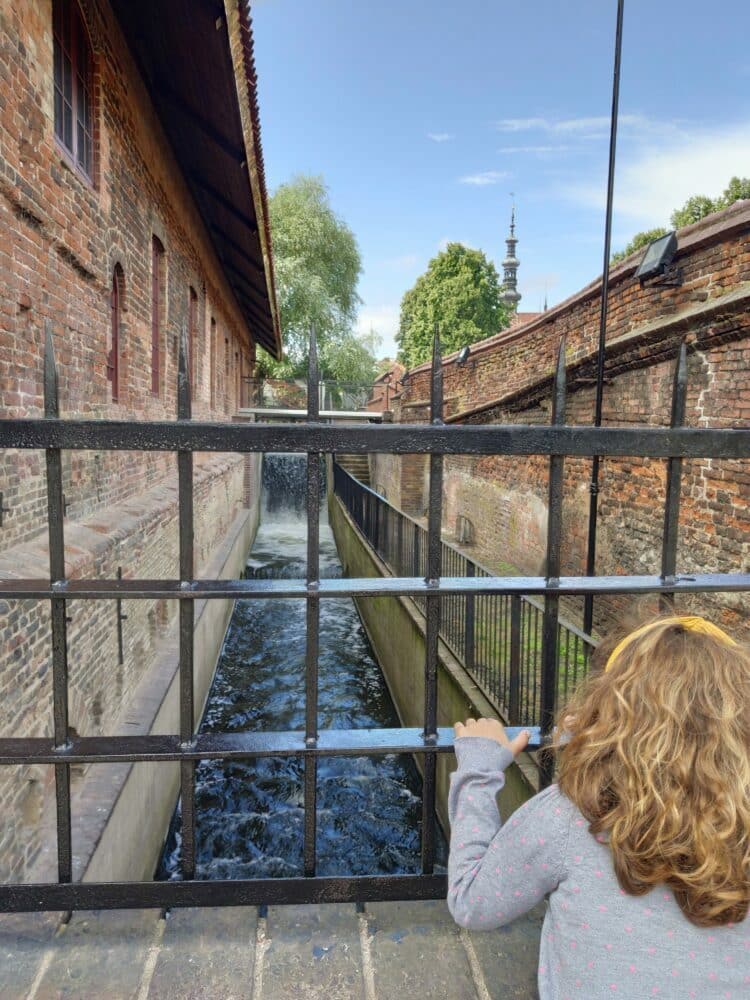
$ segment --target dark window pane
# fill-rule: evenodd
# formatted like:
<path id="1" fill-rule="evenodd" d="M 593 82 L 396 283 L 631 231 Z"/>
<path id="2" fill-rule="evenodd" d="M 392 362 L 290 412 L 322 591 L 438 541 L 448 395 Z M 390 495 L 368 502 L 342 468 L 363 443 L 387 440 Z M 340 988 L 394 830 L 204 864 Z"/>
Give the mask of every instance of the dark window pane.
<path id="1" fill-rule="evenodd" d="M 62 137 L 63 121 L 63 102 L 62 95 L 57 87 L 55 87 L 54 98 L 54 123 L 55 133 L 58 137 Z"/>
<path id="2" fill-rule="evenodd" d="M 54 78 L 55 86 L 61 89 L 62 87 L 62 53 L 59 45 L 55 39 L 54 52 Z"/>
<path id="3" fill-rule="evenodd" d="M 69 58 L 64 55 L 62 60 L 63 64 L 63 93 L 67 101 L 72 101 L 73 86 L 72 81 L 72 64 Z"/>
<path id="4" fill-rule="evenodd" d="M 69 103 L 64 102 L 63 107 L 63 129 L 61 138 L 66 148 L 72 151 L 73 147 L 73 119 L 72 108 Z"/>

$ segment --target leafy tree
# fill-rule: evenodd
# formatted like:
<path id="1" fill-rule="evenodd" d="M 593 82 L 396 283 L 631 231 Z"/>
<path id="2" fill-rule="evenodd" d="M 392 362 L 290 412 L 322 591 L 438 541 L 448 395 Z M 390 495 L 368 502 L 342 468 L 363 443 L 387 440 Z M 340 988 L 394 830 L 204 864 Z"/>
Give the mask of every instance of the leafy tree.
<path id="1" fill-rule="evenodd" d="M 719 203 L 704 195 L 696 195 L 687 199 L 683 206 L 673 212 L 670 218 L 670 224 L 674 230 L 696 222 L 722 207 Z"/>
<path id="2" fill-rule="evenodd" d="M 426 271 L 402 297 L 399 332 L 396 337 L 399 346 L 398 359 L 410 368 L 425 361 L 431 356 L 435 325 L 439 326 L 441 341 L 444 351 L 449 352 L 492 335 L 510 324 L 511 311 L 501 298 L 501 288 L 494 264 L 488 260 L 482 251 L 469 248 L 459 243 L 449 243 L 447 247 L 430 261 Z"/>
<path id="3" fill-rule="evenodd" d="M 638 250 L 646 246 L 651 242 L 656 239 L 667 234 L 668 230 L 662 227 L 658 227 L 650 230 L 637 233 L 631 240 L 624 249 L 613 254 L 611 259 L 613 264 L 618 262 Z"/>
<path id="4" fill-rule="evenodd" d="M 731 178 L 723 193 L 716 200 L 703 195 L 696 195 L 689 197 L 682 207 L 674 210 L 669 221 L 673 230 L 696 222 L 710 214 L 728 207 L 736 201 L 742 199 L 750 199 L 750 178 L 740 178 L 735 176 Z M 614 264 L 623 259 L 631 253 L 645 246 L 655 239 L 669 231 L 658 226 L 658 228 L 636 234 L 624 250 L 614 253 L 611 259 Z"/>
<path id="5" fill-rule="evenodd" d="M 377 364 L 375 356 L 381 342 L 380 336 L 372 330 L 367 334 L 359 336 L 347 331 L 340 335 L 335 335 L 325 340 L 320 353 L 321 371 L 328 377 L 343 383 L 370 384 L 376 379 Z"/>
<path id="6" fill-rule="evenodd" d="M 721 207 L 727 207 L 738 200 L 750 199 L 750 177 L 740 178 L 735 176 L 731 178 L 728 185 L 720 199 L 722 203 Z"/>
<path id="7" fill-rule="evenodd" d="M 322 178 L 300 175 L 279 187 L 269 201 L 277 288 L 285 358 L 277 363 L 264 352 L 259 352 L 258 372 L 275 377 L 300 377 L 306 372 L 310 327 L 316 326 L 322 377 L 354 381 L 372 381 L 374 341 L 357 337 L 352 331 L 360 299 L 356 291 L 362 267 L 356 238 L 345 222 L 334 213 L 329 201 L 328 190 Z"/>

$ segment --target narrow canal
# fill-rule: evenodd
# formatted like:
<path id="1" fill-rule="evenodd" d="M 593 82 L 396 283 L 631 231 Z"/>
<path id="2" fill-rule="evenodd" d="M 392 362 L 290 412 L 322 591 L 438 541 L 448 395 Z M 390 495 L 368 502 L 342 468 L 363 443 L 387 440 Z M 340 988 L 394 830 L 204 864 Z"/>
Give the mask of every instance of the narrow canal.
<path id="1" fill-rule="evenodd" d="M 266 758 L 247 762 L 202 761 L 196 770 L 197 879 L 295 876 L 303 873 L 303 762 L 295 758 Z M 419 869 L 421 813 L 421 779 L 408 754 L 369 758 L 320 758 L 318 770 L 317 850 L 319 875 L 416 873 Z M 285 599 L 238 601 L 224 643 L 201 728 L 202 733 L 304 729 L 305 602 Z M 398 718 L 352 599 L 321 601 L 319 680 L 319 728 L 398 727 Z M 305 576 L 306 528 L 304 517 L 305 460 L 302 456 L 266 455 L 264 459 L 261 527 L 247 562 L 246 575 L 267 578 L 301 578 Z M 179 879 L 180 813 L 178 804 L 156 877 Z M 320 576 L 337 577 L 342 571 L 324 508 L 320 528 Z M 438 860 L 444 861 L 445 847 L 441 841 Z"/>

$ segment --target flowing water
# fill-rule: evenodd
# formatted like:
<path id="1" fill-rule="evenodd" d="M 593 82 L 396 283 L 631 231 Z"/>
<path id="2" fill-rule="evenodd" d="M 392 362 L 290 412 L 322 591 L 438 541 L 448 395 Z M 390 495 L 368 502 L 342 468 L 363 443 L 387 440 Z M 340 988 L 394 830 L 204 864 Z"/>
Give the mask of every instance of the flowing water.
<path id="1" fill-rule="evenodd" d="M 245 762 L 202 761 L 196 769 L 197 878 L 256 878 L 302 875 L 303 831 L 303 762 L 295 758 L 266 758 Z M 368 758 L 320 758 L 318 765 L 317 853 L 319 875 L 414 873 L 419 870 L 421 811 L 421 779 L 409 755 L 390 755 Z M 201 728 L 202 732 L 282 731 L 304 729 L 305 601 L 284 599 L 238 601 L 227 633 Z M 319 728 L 398 727 L 399 721 L 352 599 L 320 601 Z M 301 456 L 271 455 L 264 457 L 262 523 L 247 564 L 246 575 L 264 578 L 301 578 L 305 577 L 306 529 L 304 518 L 305 459 Z M 179 878 L 180 816 L 178 804 L 157 875 L 162 878 Z M 320 567 L 323 578 L 342 575 L 332 533 L 323 514 L 320 527 Z M 444 860 L 444 845 L 441 840 L 438 860 Z"/>

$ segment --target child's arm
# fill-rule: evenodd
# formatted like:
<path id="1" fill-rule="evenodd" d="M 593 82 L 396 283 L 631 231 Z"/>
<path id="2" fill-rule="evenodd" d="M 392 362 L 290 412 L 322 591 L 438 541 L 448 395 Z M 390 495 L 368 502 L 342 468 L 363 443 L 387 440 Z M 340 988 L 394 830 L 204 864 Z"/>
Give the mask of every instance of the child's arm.
<path id="1" fill-rule="evenodd" d="M 565 800 L 554 785 L 520 807 L 502 829 L 495 797 L 504 784 L 504 770 L 513 760 L 512 750 L 494 740 L 480 737 L 461 737 L 454 744 L 459 768 L 452 774 L 449 801 L 451 837 L 448 871 L 448 907 L 458 924 L 473 929 L 491 929 L 509 922 L 527 911 L 558 885 L 563 875 L 570 816 Z"/>

